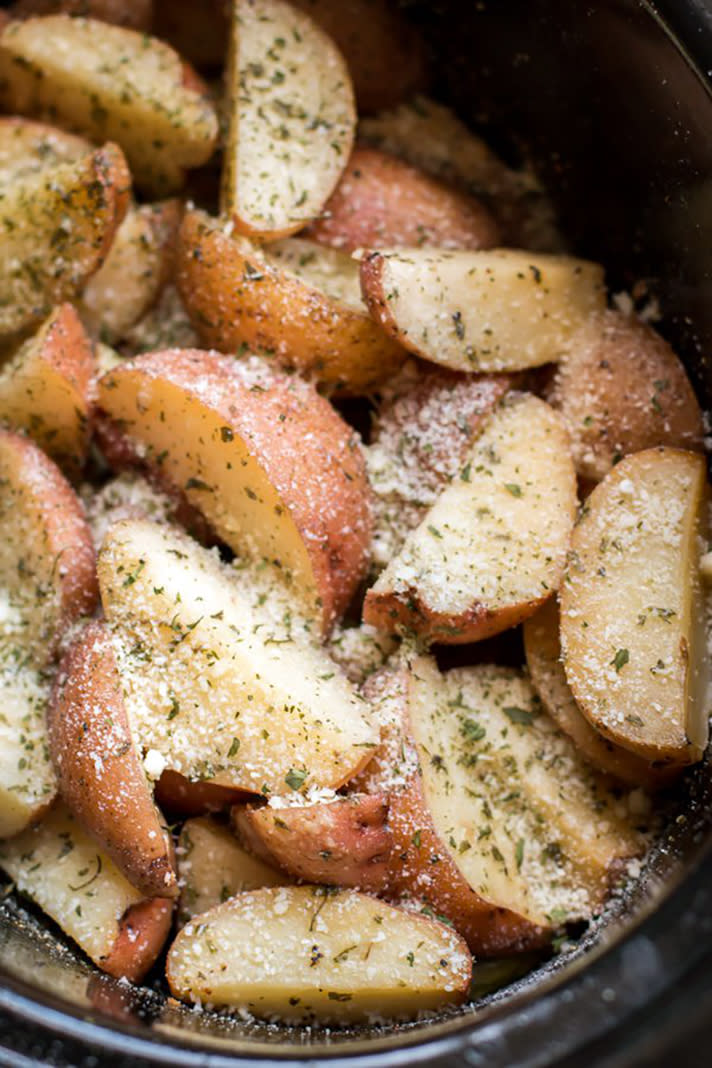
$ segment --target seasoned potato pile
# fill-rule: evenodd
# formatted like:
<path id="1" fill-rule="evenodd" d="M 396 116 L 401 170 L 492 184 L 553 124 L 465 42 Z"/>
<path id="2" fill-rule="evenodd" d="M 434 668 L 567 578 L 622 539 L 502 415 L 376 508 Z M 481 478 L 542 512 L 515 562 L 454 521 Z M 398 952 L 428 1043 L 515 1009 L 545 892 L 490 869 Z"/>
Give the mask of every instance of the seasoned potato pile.
<path id="1" fill-rule="evenodd" d="M 569 944 L 602 910 L 612 892 L 638 873 L 664 813 L 665 790 L 705 755 L 710 690 L 706 594 L 709 506 L 702 412 L 678 355 L 649 324 L 609 306 L 603 266 L 564 251 L 552 204 L 531 171 L 510 169 L 442 103 L 428 99 L 428 50 L 415 25 L 385 0 L 215 0 L 200 6 L 184 0 L 17 0 L 0 23 L 0 622 L 0 869 L 106 974 L 138 982 L 164 959 L 166 989 L 182 1002 L 292 1024 L 343 1026 L 432 1015 L 467 1002 L 480 958 L 514 958 L 520 970 Z M 522 625 L 526 664 L 516 661 Z"/>

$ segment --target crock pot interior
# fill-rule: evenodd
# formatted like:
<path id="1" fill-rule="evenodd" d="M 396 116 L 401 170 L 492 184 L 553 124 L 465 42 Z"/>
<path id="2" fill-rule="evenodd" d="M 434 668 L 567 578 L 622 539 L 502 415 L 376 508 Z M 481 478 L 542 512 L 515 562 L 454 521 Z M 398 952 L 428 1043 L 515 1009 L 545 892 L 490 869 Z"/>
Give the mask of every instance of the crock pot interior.
<path id="1" fill-rule="evenodd" d="M 529 158 L 555 201 L 573 251 L 605 263 L 613 292 L 643 280 L 663 311 L 662 329 L 686 361 L 706 408 L 712 393 L 712 103 L 709 89 L 649 5 L 631 0 L 595 0 L 579 6 L 562 0 L 440 0 L 406 5 L 413 18 L 422 25 L 436 57 L 433 95 L 449 103 L 513 162 Z M 360 1056 L 360 1065 L 414 1063 L 511 1065 L 563 1063 L 572 1052 L 601 1041 L 611 1028 L 646 1012 L 712 949 L 708 885 L 712 886 L 712 788 L 707 764 L 690 772 L 675 801 L 669 828 L 637 883 L 618 896 L 573 952 L 551 959 L 511 986 L 439 1021 L 369 1031 L 323 1033 L 264 1026 L 191 1011 L 168 1002 L 158 979 L 142 993 L 98 975 L 55 933 L 10 894 L 0 906 L 0 1064 L 3 1044 L 35 1059 L 75 1065 L 94 1055 L 129 1064 L 135 1056 L 176 1064 L 206 1063 L 199 1051 L 212 1054 L 211 1065 L 257 1058 Z M 707 67 L 712 67 L 712 33 L 709 29 Z"/>

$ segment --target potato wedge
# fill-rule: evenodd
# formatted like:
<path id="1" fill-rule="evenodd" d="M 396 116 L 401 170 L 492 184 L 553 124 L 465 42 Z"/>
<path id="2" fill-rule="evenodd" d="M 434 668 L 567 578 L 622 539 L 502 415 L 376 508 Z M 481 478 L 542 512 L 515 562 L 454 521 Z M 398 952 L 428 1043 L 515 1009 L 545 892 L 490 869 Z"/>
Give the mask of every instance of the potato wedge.
<path id="1" fill-rule="evenodd" d="M 77 474 L 84 465 L 89 443 L 89 416 L 91 407 L 95 362 L 92 347 L 74 307 L 67 302 L 55 308 L 33 337 L 29 338 L 0 372 L 0 423 L 25 432 L 62 467 L 72 474 Z"/>
<path id="2" fill-rule="evenodd" d="M 102 622 L 92 622 L 84 628 L 64 655 L 53 689 L 48 718 L 50 749 L 63 800 L 80 824 L 110 857 L 127 880 L 146 897 L 175 897 L 178 892 L 171 838 L 153 801 L 149 784 L 131 734 L 110 632 Z"/>
<path id="3" fill-rule="evenodd" d="M 361 769 L 378 739 L 367 707 L 292 611 L 292 623 L 282 617 L 292 604 L 289 590 L 280 590 L 266 569 L 238 574 L 179 531 L 144 521 L 127 521 L 110 528 L 99 558 L 99 577 L 105 614 L 117 637 L 118 662 L 131 729 L 141 752 L 150 754 L 151 775 L 170 769 L 187 777 L 266 796 L 288 795 L 314 787 L 337 788 Z"/>
<path id="4" fill-rule="evenodd" d="M 155 961 L 170 930 L 172 903 L 159 897 L 148 901 L 126 881 L 108 856 L 101 852 L 61 803 L 57 803 L 40 825 L 7 842 L 0 842 L 0 865 L 14 881 L 18 889 L 32 899 L 91 959 L 99 968 L 111 975 L 139 981 Z"/>
<path id="5" fill-rule="evenodd" d="M 384 796 L 352 794 L 334 800 L 296 806 L 274 807 L 234 806 L 231 815 L 233 824 L 241 840 L 254 855 L 269 861 L 296 878 L 310 882 L 356 888 L 376 892 L 386 888 L 393 841 L 387 826 L 388 802 Z"/>
<path id="6" fill-rule="evenodd" d="M 212 154 L 217 138 L 217 117 L 199 78 L 166 43 L 137 31 L 99 21 L 58 14 L 9 23 L 0 36 L 0 104 L 8 110 L 58 122 L 96 141 L 115 140 L 126 153 L 136 185 L 155 195 L 167 194 L 181 187 L 186 169 L 204 164 Z"/>
<path id="7" fill-rule="evenodd" d="M 234 0 L 229 55 L 225 72 L 230 120 L 223 172 L 222 213 L 232 218 L 239 232 L 264 239 L 274 239 L 295 233 L 319 214 L 338 181 L 352 149 L 356 119 L 352 85 L 344 59 L 330 38 L 308 16 L 282 0 Z"/>
<path id="8" fill-rule="evenodd" d="M 330 0 L 292 0 L 295 6 L 307 13 L 335 42 L 346 59 L 353 82 L 359 114 L 368 114 L 397 105 L 428 82 L 427 55 L 422 35 L 397 9 L 383 0 L 341 0 L 337 5 Z"/>
<path id="9" fill-rule="evenodd" d="M 366 146 L 356 146 L 339 183 L 324 207 L 322 214 L 307 230 L 305 236 L 324 245 L 345 251 L 353 251 L 360 248 L 399 247 L 461 249 L 487 249 L 499 244 L 499 229 L 489 211 L 477 200 L 429 176 L 394 156 Z"/>
<path id="10" fill-rule="evenodd" d="M 415 1017 L 419 1012 L 436 1010 L 465 1000 L 471 976 L 471 959 L 464 942 L 448 927 L 352 890 L 332 891 L 319 886 L 267 888 L 241 894 L 185 926 L 168 952 L 167 979 L 175 997 L 248 1011 L 255 1015 L 288 1022 L 350 1023 Z"/>
<path id="11" fill-rule="evenodd" d="M 574 333 L 594 311 L 602 311 L 606 303 L 602 268 L 596 264 L 567 257 L 505 249 L 475 252 L 424 250 L 366 252 L 361 262 L 361 281 L 364 298 L 372 314 L 388 334 L 421 357 L 456 370 L 497 372 L 523 370 L 561 359 Z"/>
<path id="12" fill-rule="evenodd" d="M 325 633 L 344 612 L 368 566 L 370 515 L 365 465 L 356 436 L 322 397 L 308 384 L 274 371 L 257 358 L 238 361 L 212 353 L 184 349 L 142 356 L 103 377 L 98 386 L 100 408 L 128 439 L 139 445 L 148 461 L 202 513 L 219 536 L 236 551 L 277 562 L 292 580 L 294 593 L 304 609 L 321 621 Z"/>
<path id="13" fill-rule="evenodd" d="M 625 457 L 594 490 L 586 502 L 573 535 L 567 575 L 561 589 L 561 639 L 566 677 L 578 706 L 597 731 L 644 760 L 678 767 L 700 761 L 708 739 L 708 683 L 709 665 L 699 567 L 700 546 L 706 542 L 708 496 L 704 456 L 662 446 Z"/>
<path id="14" fill-rule="evenodd" d="M 637 829 L 636 799 L 611 790 L 606 780 L 592 771 L 543 711 L 526 677 L 514 669 L 485 666 L 455 669 L 442 676 L 430 657 L 414 657 L 399 682 L 407 729 L 417 752 L 416 770 L 404 786 L 392 790 L 390 823 L 394 838 L 393 888 L 427 901 L 436 913 L 448 916 L 475 952 L 490 955 L 539 944 L 549 931 L 566 920 L 588 918 L 600 905 L 621 862 L 640 853 L 645 841 Z"/>
<path id="15" fill-rule="evenodd" d="M 0 626 L 0 645 L 18 665 L 22 663 L 40 670 L 49 664 L 68 628 L 81 617 L 93 611 L 97 598 L 95 559 L 91 536 L 80 502 L 56 466 L 30 440 L 0 429 L 0 525 L 3 535 L 0 551 L 0 594 L 3 604 Z"/>
<path id="16" fill-rule="evenodd" d="M 568 735 L 584 759 L 601 771 L 631 786 L 640 786 L 647 790 L 657 790 L 670 784 L 678 773 L 676 768 L 661 768 L 612 743 L 597 732 L 579 709 L 568 684 L 562 661 L 559 634 L 560 619 L 557 599 L 553 596 L 531 617 L 525 621 L 523 629 L 526 658 L 532 683 L 547 711 L 560 729 Z"/>
<path id="17" fill-rule="evenodd" d="M 155 204 L 131 207 L 118 230 L 106 260 L 85 286 L 78 307 L 83 320 L 92 335 L 112 345 L 122 339 L 128 330 L 140 320 L 156 302 L 162 289 L 172 274 L 175 246 L 182 208 L 178 199 Z"/>
<path id="18" fill-rule="evenodd" d="M 600 481 L 622 456 L 659 445 L 665 445 L 702 451 L 704 429 L 701 409 L 683 366 L 667 342 L 649 326 L 612 309 L 590 319 L 573 337 L 566 357 L 559 365 L 549 401 L 561 411 L 570 433 L 577 472 L 587 480 Z"/>
<path id="19" fill-rule="evenodd" d="M 402 548 L 367 593 L 363 610 L 363 621 L 388 631 L 408 630 L 427 640 L 457 645 L 490 636 L 519 623 L 532 613 L 560 585 L 576 511 L 576 478 L 561 418 L 544 402 L 529 394 L 511 394 L 492 416 L 485 429 L 466 454 L 459 474 L 445 487 L 419 525 L 407 536 Z"/>
<path id="20" fill-rule="evenodd" d="M 50 687 L 49 681 L 41 672 L 19 664 L 13 653 L 13 646 L 0 646 L 0 685 L 3 697 L 0 713 L 0 839 L 11 838 L 39 819 L 56 796 L 57 780 L 50 760 L 46 726 L 46 716 Z"/>
<path id="21" fill-rule="evenodd" d="M 401 548 L 409 531 L 417 526 L 449 481 L 458 474 L 467 451 L 486 424 L 487 419 L 512 384 L 512 379 L 507 375 L 487 376 L 468 375 L 410 361 L 383 389 L 371 436 L 371 444 L 366 449 L 366 465 L 373 494 L 374 516 L 373 563 L 384 568 Z"/>
<path id="22" fill-rule="evenodd" d="M 358 134 L 361 141 L 390 153 L 471 195 L 484 198 L 501 226 L 504 246 L 543 252 L 564 252 L 566 243 L 559 229 L 553 204 L 531 169 L 513 171 L 494 153 L 488 145 L 459 119 L 451 109 L 421 94 L 398 107 L 364 119 L 359 123 Z"/>
<path id="23" fill-rule="evenodd" d="M 17 117 L 0 117 L 0 184 L 7 185 L 21 175 L 38 171 L 45 167 L 67 162 L 75 162 L 92 152 L 92 144 L 84 139 L 53 126 Z"/>
<path id="24" fill-rule="evenodd" d="M 101 265 L 126 210 L 130 179 L 124 156 L 115 145 L 108 144 L 75 162 L 59 163 L 11 180 L 3 191 L 2 202 L 3 216 L 13 220 L 12 228 L 3 227 L 0 237 L 0 337 L 11 335 L 40 321 L 49 314 L 53 306 L 77 295 L 88 279 Z"/>
<path id="25" fill-rule="evenodd" d="M 199 817 L 217 813 L 240 801 L 246 800 L 251 794 L 230 787 L 216 785 L 208 781 L 191 781 L 179 773 L 169 769 L 163 771 L 155 784 L 154 796 L 160 809 L 173 817 L 184 818 Z"/>
<path id="26" fill-rule="evenodd" d="M 215 906 L 244 891 L 290 884 L 289 877 L 244 851 L 230 830 L 213 819 L 189 819 L 181 830 L 177 851 L 179 873 L 182 886 L 179 911 L 179 922 L 183 925 L 195 916 L 199 916 Z"/>
<path id="27" fill-rule="evenodd" d="M 299 239 L 289 239 L 262 250 L 245 239 L 229 235 L 220 223 L 199 211 L 187 212 L 181 230 L 177 276 L 178 286 L 195 328 L 204 343 L 226 352 L 247 348 L 267 350 L 280 365 L 297 370 L 330 387 L 353 393 L 367 393 L 397 370 L 407 356 L 405 350 L 386 335 L 370 317 L 361 297 L 357 265 L 348 255 Z"/>
<path id="28" fill-rule="evenodd" d="M 91 18 L 145 32 L 151 29 L 153 9 L 153 0 L 16 0 L 11 9 L 13 18 L 23 18 L 60 13 Z"/>

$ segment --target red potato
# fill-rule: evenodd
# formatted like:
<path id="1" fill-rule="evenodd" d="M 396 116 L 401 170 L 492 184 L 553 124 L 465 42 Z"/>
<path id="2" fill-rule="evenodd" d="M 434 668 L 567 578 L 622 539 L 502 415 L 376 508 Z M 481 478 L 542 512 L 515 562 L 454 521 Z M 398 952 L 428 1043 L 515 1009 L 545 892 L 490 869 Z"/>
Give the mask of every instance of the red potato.
<path id="1" fill-rule="evenodd" d="M 350 70 L 360 114 L 368 114 L 398 105 L 427 84 L 428 77 L 427 53 L 422 35 L 395 7 L 384 0 L 341 0 L 336 4 L 331 0 L 293 0 L 294 4 L 307 13 L 336 43 L 344 55 Z"/>
<path id="2" fill-rule="evenodd" d="M 262 250 L 242 238 L 231 236 L 220 223 L 201 212 L 189 211 L 182 222 L 178 256 L 177 285 L 194 327 L 204 343 L 222 351 L 265 350 L 276 363 L 310 377 L 332 389 L 358 394 L 368 393 L 399 369 L 405 358 L 405 350 L 385 335 L 368 313 L 360 294 L 357 265 L 348 255 L 301 240 L 280 242 Z"/>
<path id="3" fill-rule="evenodd" d="M 6 842 L 0 842 L 0 865 L 14 881 L 18 890 L 32 899 L 87 955 L 100 969 L 115 977 L 139 982 L 156 960 L 170 931 L 173 903 L 165 898 L 145 899 L 121 874 L 108 856 L 100 851 L 62 803 L 57 802 L 39 825 Z"/>
<path id="4" fill-rule="evenodd" d="M 92 613 L 98 598 L 95 555 L 90 531 L 80 502 L 54 463 L 30 440 L 0 429 L 0 521 L 5 535 L 0 553 L 0 583 L 8 589 L 21 618 L 14 638 L 40 667 L 50 662 L 69 627 L 81 617 Z M 13 633 L 13 624 L 5 620 L 5 634 Z M 33 577 L 27 582 L 24 575 Z"/>
<path id="5" fill-rule="evenodd" d="M 86 457 L 89 441 L 89 418 L 95 369 L 93 347 L 72 304 L 64 303 L 55 309 L 36 334 L 23 344 L 12 359 L 0 372 L 0 421 L 15 429 L 23 430 L 59 464 L 75 474 L 81 469 Z"/>
<path id="6" fill-rule="evenodd" d="M 244 806 L 233 807 L 231 815 L 233 825 L 244 845 L 259 858 L 281 868 L 294 877 L 309 882 L 351 887 L 376 892 L 386 887 L 393 840 L 387 824 L 388 802 L 384 796 L 355 794 L 328 802 L 280 808 Z"/>
<path id="7" fill-rule="evenodd" d="M 682 364 L 668 343 L 649 326 L 618 311 L 611 310 L 591 317 L 571 339 L 567 355 L 559 365 L 550 398 L 552 405 L 560 410 L 570 434 L 577 473 L 585 479 L 597 482 L 625 455 L 660 445 L 696 450 L 703 450 L 704 427 L 701 409 Z"/>
<path id="8" fill-rule="evenodd" d="M 165 769 L 155 785 L 155 799 L 160 808 L 173 816 L 181 818 L 200 816 L 220 811 L 245 799 L 250 795 L 239 790 L 205 781 L 191 781 L 179 773 L 170 769 Z"/>
<path id="9" fill-rule="evenodd" d="M 54 164 L 75 161 L 92 152 L 91 142 L 57 127 L 13 116 L 0 118 L 0 178 L 4 183 L 19 174 L 35 171 Z"/>
<path id="10" fill-rule="evenodd" d="M 197 507 L 217 534 L 235 550 L 278 561 L 293 576 L 296 593 L 309 613 L 321 619 L 325 633 L 343 613 L 367 569 L 371 528 L 368 487 L 362 453 L 356 437 L 325 399 L 306 383 L 273 370 L 260 360 L 238 361 L 210 352 L 173 350 L 140 357 L 108 373 L 99 381 L 99 406 L 106 417 L 121 428 L 122 435 L 142 448 L 149 464 L 159 464 L 162 474 Z"/>
<path id="11" fill-rule="evenodd" d="M 452 249 L 488 249 L 499 244 L 499 228 L 488 210 L 476 199 L 440 182 L 394 156 L 370 147 L 357 145 L 334 192 L 326 203 L 320 217 L 306 229 L 305 235 L 322 244 L 347 251 L 363 248 L 426 247 Z"/>
<path id="12" fill-rule="evenodd" d="M 86 626 L 64 656 L 53 690 L 48 719 L 50 750 L 64 801 L 88 833 L 100 844 L 131 884 L 148 897 L 173 897 L 178 893 L 171 841 L 152 798 L 148 781 L 133 741 L 123 698 L 121 681 L 109 631 L 102 622 L 92 622 Z"/>

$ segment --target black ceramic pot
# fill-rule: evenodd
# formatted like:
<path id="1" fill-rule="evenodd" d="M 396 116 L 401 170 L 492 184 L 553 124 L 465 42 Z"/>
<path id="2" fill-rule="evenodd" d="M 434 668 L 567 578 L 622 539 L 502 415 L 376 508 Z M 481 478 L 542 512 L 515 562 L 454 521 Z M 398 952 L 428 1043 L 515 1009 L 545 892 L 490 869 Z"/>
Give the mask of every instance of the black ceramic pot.
<path id="1" fill-rule="evenodd" d="M 585 936 L 578 950 L 548 962 L 514 985 L 447 1019 L 388 1031 L 327 1036 L 235 1024 L 172 1007 L 158 988 L 139 994 L 95 974 L 10 897 L 0 906 L 0 1064 L 229 1066 L 310 1061 L 363 1068 L 424 1064 L 442 1066 L 619 1066 L 712 1064 L 712 801 L 710 766 L 704 764 L 687 777 L 668 833 L 635 887 L 613 904 L 605 921 Z M 437 55 L 439 79 L 435 94 L 454 105 L 462 117 L 491 134 L 500 150 L 514 158 L 525 148 L 550 190 L 576 252 L 605 262 L 613 290 L 644 278 L 664 309 L 663 329 L 685 360 L 706 407 L 712 395 L 712 24 L 712 0 L 584 0 L 439 0 L 408 5 L 424 27 Z"/>

